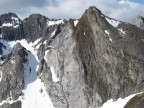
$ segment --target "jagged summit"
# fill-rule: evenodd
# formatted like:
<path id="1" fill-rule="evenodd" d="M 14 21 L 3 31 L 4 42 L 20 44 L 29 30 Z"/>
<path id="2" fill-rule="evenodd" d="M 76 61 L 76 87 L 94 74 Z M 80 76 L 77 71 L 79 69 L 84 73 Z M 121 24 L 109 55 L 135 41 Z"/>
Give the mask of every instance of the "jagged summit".
<path id="1" fill-rule="evenodd" d="M 136 17 L 135 17 L 132 23 L 138 27 L 144 29 L 144 18 L 142 16 L 138 16 Z"/>
<path id="2" fill-rule="evenodd" d="M 86 9 L 85 13 L 90 12 L 96 11 L 95 12 L 100 14 L 101 12 L 99 9 L 94 6 L 89 7 L 88 9 Z"/>
<path id="3" fill-rule="evenodd" d="M 9 12 L 10 13 L 1 14 L 0 16 L 2 17 L 6 17 L 4 18 L 11 17 L 9 18 L 13 17 L 17 17 L 18 19 L 18 17 L 15 13 Z"/>

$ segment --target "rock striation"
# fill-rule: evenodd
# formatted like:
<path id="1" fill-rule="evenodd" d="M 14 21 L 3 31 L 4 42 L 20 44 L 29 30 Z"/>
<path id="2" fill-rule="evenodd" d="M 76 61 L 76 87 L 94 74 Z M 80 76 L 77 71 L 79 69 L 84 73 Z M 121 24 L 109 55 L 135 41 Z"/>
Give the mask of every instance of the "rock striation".
<path id="1" fill-rule="evenodd" d="M 89 7 L 91 8 L 87 9 L 80 19 L 79 19 L 77 24 L 75 24 L 75 20 L 69 20 L 68 24 L 52 43 L 53 48 L 48 51 L 46 60 L 48 65 L 43 70 L 40 76 L 44 82 L 55 107 L 60 108 L 98 108 L 105 102 L 111 98 L 115 100 L 119 98 L 123 98 L 131 94 L 144 91 L 143 82 L 144 73 L 143 75 L 144 55 L 143 51 L 144 47 L 143 35 L 144 37 L 144 31 L 133 25 L 119 21 L 109 18 L 102 14 L 100 10 L 99 10 L 94 7 Z M 58 80 L 53 79 L 53 73 L 54 71 Z"/>

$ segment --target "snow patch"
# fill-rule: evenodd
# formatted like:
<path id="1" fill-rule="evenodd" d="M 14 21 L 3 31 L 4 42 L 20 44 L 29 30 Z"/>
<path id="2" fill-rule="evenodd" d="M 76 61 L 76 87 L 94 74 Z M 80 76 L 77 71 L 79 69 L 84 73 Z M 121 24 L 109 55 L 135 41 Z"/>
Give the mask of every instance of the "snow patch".
<path id="1" fill-rule="evenodd" d="M 51 34 L 51 38 L 53 38 L 54 34 L 55 36 L 56 31 L 55 29 Z"/>
<path id="2" fill-rule="evenodd" d="M 10 63 L 15 64 L 15 61 L 13 60 L 10 61 L 12 62 Z"/>
<path id="3" fill-rule="evenodd" d="M 101 16 L 102 17 L 104 17 L 103 13 Z"/>
<path id="4" fill-rule="evenodd" d="M 47 40 L 46 40 L 42 43 L 46 45 Z"/>
<path id="5" fill-rule="evenodd" d="M 109 39 L 112 43 L 112 38 L 109 37 Z"/>
<path id="6" fill-rule="evenodd" d="M 50 68 L 52 75 L 53 82 L 58 82 L 60 80 L 56 77 L 58 76 L 56 75 L 53 67 L 51 65 Z"/>
<path id="7" fill-rule="evenodd" d="M 131 98 L 138 94 L 134 94 L 129 96 L 123 99 L 120 98 L 117 101 L 113 101 L 113 99 L 108 100 L 106 103 L 103 104 L 101 108 L 124 108 L 124 107 L 126 104 Z M 139 93 L 138 93 L 139 94 Z"/>
<path id="8" fill-rule="evenodd" d="M 59 20 L 57 21 L 49 21 L 48 20 L 47 25 L 50 26 L 61 24 L 64 24 L 64 21 L 63 20 Z"/>
<path id="9" fill-rule="evenodd" d="M 110 19 L 106 17 L 105 18 L 109 24 L 110 24 L 114 27 L 117 27 L 120 23 L 121 22 L 113 19 Z"/>
<path id="10" fill-rule="evenodd" d="M 75 20 L 74 23 L 75 28 L 78 23 L 78 20 Z"/>
<path id="11" fill-rule="evenodd" d="M 109 34 L 109 33 L 106 29 L 105 32 L 108 36 Z"/>
<path id="12" fill-rule="evenodd" d="M 0 34 L 0 38 L 2 38 L 2 34 Z"/>
<path id="13" fill-rule="evenodd" d="M 117 29 L 120 31 L 121 34 L 122 32 L 123 36 L 126 32 L 121 28 Z"/>
<path id="14" fill-rule="evenodd" d="M 20 23 L 18 18 L 14 17 L 11 18 L 11 19 L 16 21 L 16 23 Z"/>
<path id="15" fill-rule="evenodd" d="M 47 63 L 48 63 L 47 60 L 47 55 L 49 51 L 48 49 L 46 52 L 45 50 L 45 54 L 44 58 L 46 62 Z"/>
<path id="16" fill-rule="evenodd" d="M 3 26 L 1 27 L 10 27 L 14 25 L 10 23 L 5 23 L 1 25 Z"/>
<path id="17" fill-rule="evenodd" d="M 0 71 L 0 83 L 2 79 L 2 71 Z"/>
<path id="18" fill-rule="evenodd" d="M 20 25 L 16 25 L 12 27 L 17 28 L 20 27 L 18 26 Z"/>

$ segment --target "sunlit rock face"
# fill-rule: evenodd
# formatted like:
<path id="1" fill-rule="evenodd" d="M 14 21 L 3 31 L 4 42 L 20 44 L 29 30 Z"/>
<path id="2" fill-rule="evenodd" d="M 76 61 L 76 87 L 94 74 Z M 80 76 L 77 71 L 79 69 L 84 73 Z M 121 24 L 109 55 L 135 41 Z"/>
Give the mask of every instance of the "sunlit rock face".
<path id="1" fill-rule="evenodd" d="M 69 20 L 67 25 L 51 44 L 52 48 L 46 53 L 47 55 L 45 58 L 47 62 L 47 67 L 43 68 L 41 75 L 41 77 L 45 84 L 48 92 L 53 102 L 54 106 L 61 108 L 98 108 L 105 102 L 111 98 L 115 100 L 119 98 L 124 98 L 131 94 L 143 91 L 143 69 L 144 61 L 143 63 L 144 55 L 143 51 L 144 47 L 144 43 L 142 38 L 144 38 L 144 31 L 137 27 L 133 25 L 116 20 L 108 17 L 102 14 L 100 10 L 93 7 L 88 8 L 79 20 Z M 58 80 L 53 79 L 53 70 L 56 75 Z"/>

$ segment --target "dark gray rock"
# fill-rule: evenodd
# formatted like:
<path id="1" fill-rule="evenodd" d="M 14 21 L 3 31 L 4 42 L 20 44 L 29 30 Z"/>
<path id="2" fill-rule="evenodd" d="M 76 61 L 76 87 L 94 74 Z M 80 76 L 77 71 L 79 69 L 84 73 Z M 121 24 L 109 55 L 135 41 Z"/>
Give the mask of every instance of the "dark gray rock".
<path id="1" fill-rule="evenodd" d="M 20 40 L 24 38 L 23 26 L 23 22 L 19 19 L 17 15 L 13 13 L 7 13 L 9 14 L 4 14 L 0 15 L 0 37 L 3 39 L 12 41 L 10 40 Z"/>
<path id="2" fill-rule="evenodd" d="M 66 21 L 64 21 L 65 23 L 63 24 L 55 24 L 51 26 L 48 26 L 48 22 L 51 21 L 58 21 L 56 20 L 51 20 L 48 18 L 42 15 L 38 14 L 33 14 L 31 15 L 23 21 L 24 23 L 24 31 L 26 40 L 34 42 L 36 39 L 41 38 L 45 40 L 50 40 L 51 38 L 52 31 L 53 33 L 55 29 L 56 30 L 55 35 L 57 35 L 60 31 L 61 33 L 62 28 L 65 26 Z"/>

